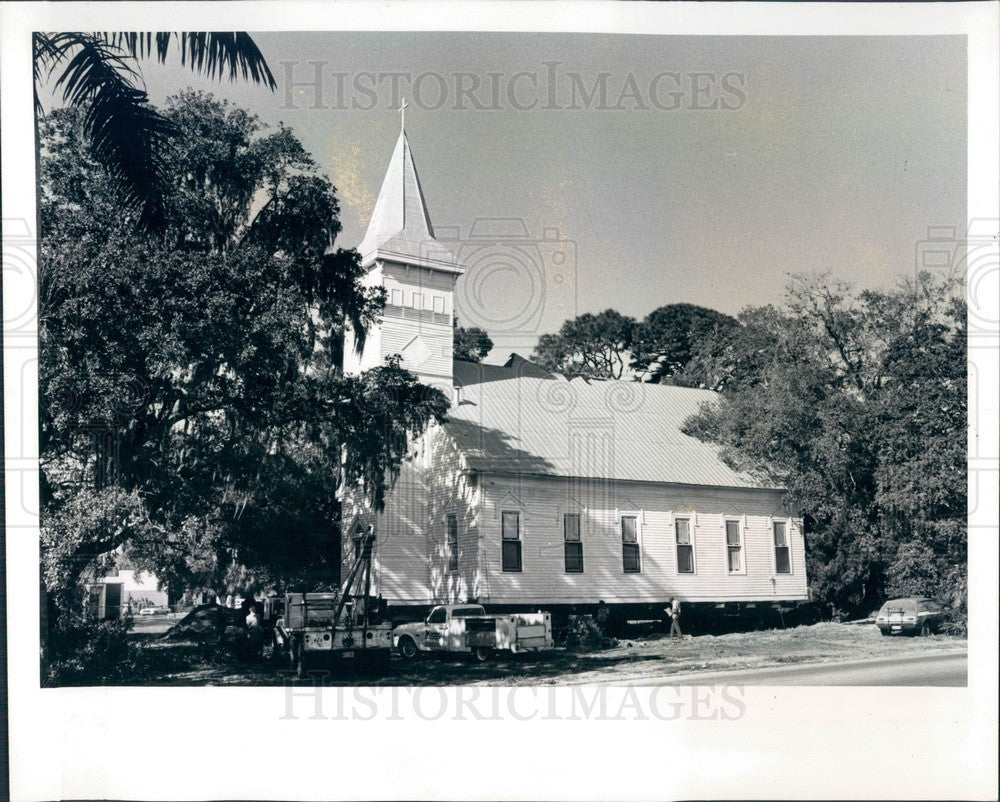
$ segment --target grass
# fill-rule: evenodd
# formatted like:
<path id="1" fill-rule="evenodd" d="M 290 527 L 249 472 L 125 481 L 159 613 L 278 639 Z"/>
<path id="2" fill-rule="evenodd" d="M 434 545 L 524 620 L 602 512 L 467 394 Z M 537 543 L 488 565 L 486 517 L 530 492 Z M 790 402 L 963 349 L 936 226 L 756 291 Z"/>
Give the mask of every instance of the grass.
<path id="1" fill-rule="evenodd" d="M 481 665 L 453 655 L 434 656 L 409 662 L 394 659 L 389 673 L 382 676 L 331 675 L 324 680 L 332 685 L 494 685 L 507 686 L 576 684 L 591 682 L 629 682 L 686 672 L 749 669 L 798 664 L 818 664 L 844 661 L 966 652 L 966 640 L 942 634 L 924 638 L 895 636 L 884 638 L 874 626 L 824 623 L 790 629 L 689 637 L 673 641 L 662 634 L 622 640 L 612 647 L 600 650 L 558 650 L 534 655 L 508 656 Z M 197 686 L 214 685 L 280 686 L 292 680 L 291 672 L 281 663 L 266 661 L 241 661 L 214 646 L 156 640 L 152 634 L 136 634 L 141 647 L 134 674 L 120 684 Z"/>

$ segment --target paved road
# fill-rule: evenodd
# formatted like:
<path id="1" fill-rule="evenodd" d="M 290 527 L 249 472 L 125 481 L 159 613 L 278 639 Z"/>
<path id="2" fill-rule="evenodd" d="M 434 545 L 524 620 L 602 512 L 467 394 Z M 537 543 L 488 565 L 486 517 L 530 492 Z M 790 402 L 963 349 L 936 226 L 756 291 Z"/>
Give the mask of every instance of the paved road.
<path id="1" fill-rule="evenodd" d="M 967 654 L 946 654 L 942 655 L 920 655 L 913 657 L 882 658 L 871 660 L 777 667 L 721 672 L 687 672 L 622 684 L 650 686 L 657 685 L 707 685 L 734 684 L 754 686 L 908 686 L 966 687 L 967 683 Z"/>
<path id="2" fill-rule="evenodd" d="M 178 621 L 182 616 L 176 613 L 151 616 L 134 616 L 133 621 L 133 632 L 151 635 L 164 633 Z"/>

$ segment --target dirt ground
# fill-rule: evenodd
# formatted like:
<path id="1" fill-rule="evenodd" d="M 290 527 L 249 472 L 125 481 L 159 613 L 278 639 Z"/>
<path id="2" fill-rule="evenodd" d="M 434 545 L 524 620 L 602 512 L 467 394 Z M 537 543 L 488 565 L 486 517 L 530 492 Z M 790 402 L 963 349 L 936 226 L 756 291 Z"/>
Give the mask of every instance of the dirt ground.
<path id="1" fill-rule="evenodd" d="M 389 671 L 380 675 L 367 675 L 345 670 L 320 676 L 323 684 L 336 685 L 414 686 L 419 685 L 470 685 L 515 686 L 584 684 L 597 682 L 626 684 L 653 677 L 699 671 L 751 669 L 796 664 L 817 664 L 891 657 L 966 653 L 967 640 L 943 635 L 924 637 L 883 637 L 873 624 L 822 623 L 790 629 L 689 637 L 673 641 L 660 634 L 621 640 L 614 647 L 598 650 L 559 649 L 535 655 L 506 656 L 481 665 L 463 657 L 430 655 L 408 662 L 394 656 Z M 262 659 L 243 662 L 212 645 L 160 640 L 158 632 L 145 628 L 132 634 L 140 648 L 135 672 L 121 684 L 179 686 L 270 686 L 298 682 L 284 664 Z"/>

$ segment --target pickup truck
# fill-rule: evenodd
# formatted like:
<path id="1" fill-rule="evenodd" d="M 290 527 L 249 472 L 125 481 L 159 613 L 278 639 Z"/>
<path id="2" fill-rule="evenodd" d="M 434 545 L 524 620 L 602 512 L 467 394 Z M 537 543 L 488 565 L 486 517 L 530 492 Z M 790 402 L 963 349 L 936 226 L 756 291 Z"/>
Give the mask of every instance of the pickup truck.
<path id="1" fill-rule="evenodd" d="M 465 605 L 449 604 L 434 607 L 425 620 L 397 626 L 392 633 L 393 645 L 403 658 L 412 659 L 422 652 L 443 652 L 466 653 L 481 661 L 487 660 L 498 652 L 520 653 L 545 650 L 553 647 L 551 614 L 547 612 L 487 614 L 481 605 Z"/>

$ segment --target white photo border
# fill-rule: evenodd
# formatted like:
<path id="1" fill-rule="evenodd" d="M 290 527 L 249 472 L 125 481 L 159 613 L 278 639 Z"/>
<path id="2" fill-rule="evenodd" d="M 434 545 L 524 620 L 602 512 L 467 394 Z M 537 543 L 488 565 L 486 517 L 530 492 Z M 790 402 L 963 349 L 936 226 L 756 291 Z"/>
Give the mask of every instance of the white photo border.
<path id="1" fill-rule="evenodd" d="M 723 710 L 740 716 L 691 717 L 706 689 L 685 700 L 685 715 L 671 722 L 649 715 L 581 722 L 546 715 L 551 697 L 557 713 L 573 701 L 574 689 L 523 688 L 500 693 L 501 719 L 478 722 L 459 704 L 472 690 L 435 688 L 368 694 L 362 689 L 327 689 L 322 718 L 316 718 L 313 698 L 294 698 L 291 718 L 287 716 L 284 688 L 138 688 L 40 689 L 38 663 L 37 348 L 32 283 L 4 272 L 4 319 L 20 321 L 4 338 L 10 768 L 13 799 L 98 798 L 167 799 L 408 799 L 917 798 L 995 798 L 997 779 L 997 536 L 998 348 L 996 340 L 979 341 L 968 355 L 979 384 L 969 410 L 980 429 L 970 432 L 970 496 L 979 500 L 970 514 L 969 688 L 744 688 Z M 35 187 L 30 34 L 34 30 L 272 30 L 419 30 L 604 32 L 685 35 L 966 35 L 969 47 L 969 219 L 998 221 L 998 6 L 993 3 L 668 3 L 288 2 L 167 3 L 4 3 L 0 8 L 3 221 L 5 241 L 17 225 L 25 226 L 24 259 L 34 259 Z M 631 711 L 635 689 L 609 688 L 608 709 Z M 402 715 L 416 703 L 432 714 L 440 703 L 449 712 L 441 717 Z"/>

